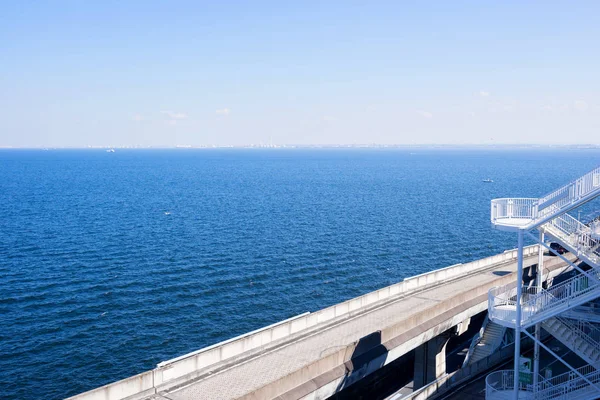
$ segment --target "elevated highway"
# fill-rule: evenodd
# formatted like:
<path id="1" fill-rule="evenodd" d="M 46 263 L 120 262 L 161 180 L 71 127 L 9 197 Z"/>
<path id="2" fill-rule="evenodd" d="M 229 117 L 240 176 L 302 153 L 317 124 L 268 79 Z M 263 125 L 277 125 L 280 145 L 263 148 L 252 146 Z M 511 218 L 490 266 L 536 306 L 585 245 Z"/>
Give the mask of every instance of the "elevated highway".
<path id="1" fill-rule="evenodd" d="M 445 373 L 445 347 L 450 335 L 464 333 L 471 317 L 487 309 L 487 294 L 491 287 L 505 285 L 516 281 L 517 251 L 511 251 L 465 264 L 456 265 L 406 279 L 399 283 L 316 312 L 302 315 L 159 364 L 155 369 L 75 396 L 69 400 L 151 399 L 155 400 L 222 399 L 277 399 L 281 400 L 304 399 L 325 399 L 416 348 L 415 380 L 425 384 Z M 543 279 L 551 278 L 568 267 L 557 257 L 545 257 Z M 538 263 L 537 246 L 530 246 L 524 251 L 526 268 Z"/>

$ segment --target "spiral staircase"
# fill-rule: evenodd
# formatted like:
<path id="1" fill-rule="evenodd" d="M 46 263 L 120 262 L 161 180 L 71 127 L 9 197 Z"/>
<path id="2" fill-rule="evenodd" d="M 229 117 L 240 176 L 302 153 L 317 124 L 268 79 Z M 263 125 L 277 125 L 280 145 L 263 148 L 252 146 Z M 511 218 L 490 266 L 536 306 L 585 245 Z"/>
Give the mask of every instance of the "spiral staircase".
<path id="1" fill-rule="evenodd" d="M 593 321 L 598 314 L 590 311 L 590 302 L 600 298 L 600 225 L 596 220 L 590 224 L 585 224 L 567 213 L 600 196 L 600 166 L 572 182 L 540 198 L 506 198 L 491 200 L 491 221 L 494 228 L 518 233 L 520 253 L 517 276 L 522 277 L 522 251 L 524 235 L 530 236 L 544 247 L 571 264 L 579 274 L 549 288 L 543 288 L 539 276 L 535 285 L 523 287 L 522 278 L 509 285 L 492 288 L 488 294 L 488 315 L 491 322 L 515 330 L 515 357 L 513 370 L 492 372 L 486 379 L 486 399 L 587 399 L 600 398 L 600 330 Z M 587 363 L 584 367 L 574 368 L 540 341 L 539 331 L 542 327 Z M 569 369 L 567 373 L 546 379 L 539 374 L 539 350 L 541 346 Z M 520 342 L 521 334 L 528 336 L 535 342 L 534 371 L 523 369 L 520 357 Z M 544 237 L 550 237 L 590 267 L 588 269 L 572 263 L 545 243 Z M 593 316 L 589 321 L 579 318 L 586 311 Z M 532 231 L 539 231 L 539 236 L 532 235 Z M 530 333 L 533 327 L 535 334 Z"/>

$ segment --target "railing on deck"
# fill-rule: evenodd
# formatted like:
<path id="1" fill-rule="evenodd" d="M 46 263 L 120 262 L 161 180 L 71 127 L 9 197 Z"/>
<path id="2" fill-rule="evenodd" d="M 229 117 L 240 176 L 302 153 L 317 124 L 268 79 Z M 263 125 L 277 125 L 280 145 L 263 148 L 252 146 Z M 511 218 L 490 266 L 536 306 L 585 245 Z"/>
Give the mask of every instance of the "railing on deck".
<path id="1" fill-rule="evenodd" d="M 491 220 L 494 222 L 499 219 L 513 218 L 516 219 L 534 219 L 536 216 L 538 198 L 499 198 L 491 201 L 492 207 Z"/>
<path id="2" fill-rule="evenodd" d="M 583 320 L 588 322 L 592 322 L 600 324 L 600 305 L 593 303 L 587 303 L 586 305 L 582 305 L 574 308 L 562 314 L 564 317 L 574 319 Z"/>
<path id="3" fill-rule="evenodd" d="M 503 321 L 512 325 L 516 323 L 516 303 L 517 289 L 514 283 L 507 285 L 493 288 L 488 291 L 488 312 L 489 316 L 492 321 Z M 544 306 L 542 298 L 540 296 L 545 291 L 539 287 L 522 287 L 522 301 L 521 320 L 523 323 L 533 316 L 538 310 Z"/>
<path id="4" fill-rule="evenodd" d="M 491 200 L 491 220 L 493 224 L 500 222 L 507 219 L 513 220 L 514 226 L 514 220 L 525 219 L 531 220 L 531 223 L 549 218 L 563 210 L 567 211 L 569 207 L 575 203 L 582 201 L 586 201 L 600 194 L 600 166 L 564 186 L 538 199 L 534 198 L 503 198 Z M 523 221 L 523 226 L 531 225 Z"/>
<path id="5" fill-rule="evenodd" d="M 510 392 L 514 390 L 514 370 L 501 370 L 490 373 L 486 378 L 486 400 L 497 399 L 502 399 L 506 398 L 505 392 Z M 532 385 L 530 385 L 519 383 L 519 392 L 525 392 L 524 395 L 520 395 L 519 398 L 531 398 L 532 389 Z"/>
<path id="6" fill-rule="evenodd" d="M 566 213 L 556 218 L 552 219 L 549 223 L 544 226 L 548 233 L 555 237 L 567 247 L 569 247 L 579 255 L 586 258 L 596 266 L 600 266 L 600 240 L 594 237 L 593 232 L 591 227 L 584 224 L 569 214 Z"/>
<path id="7" fill-rule="evenodd" d="M 600 392 L 589 383 L 590 382 L 597 386 L 600 384 L 600 371 L 590 365 L 586 365 L 576 370 L 587 379 L 584 379 L 572 371 L 567 372 L 548 379 L 540 380 L 536 387 L 532 387 L 535 399 L 551 399 L 555 400 L 562 399 L 569 399 L 577 396 L 582 396 L 588 394 L 596 393 L 600 394 Z M 593 396 L 588 397 L 593 399 Z"/>
<path id="8" fill-rule="evenodd" d="M 600 372 L 592 366 L 587 365 L 576 370 L 586 378 L 584 379 L 572 371 L 561 374 L 549 379 L 544 379 L 540 376 L 538 384 L 536 386 L 529 384 L 519 383 L 519 398 L 528 399 L 551 400 L 566 400 L 576 397 L 582 399 L 586 394 L 589 398 L 593 398 L 594 393 L 600 393 L 590 382 L 595 385 L 600 384 Z M 489 400 L 507 398 L 505 393 L 514 391 L 514 370 L 503 370 L 490 373 L 486 378 L 486 399 Z M 526 372 L 519 372 L 525 376 Z"/>
<path id="9" fill-rule="evenodd" d="M 600 272 L 593 270 L 586 275 L 578 275 L 552 287 L 547 290 L 539 287 L 522 287 L 521 320 L 523 326 L 527 325 L 533 317 L 542 312 L 548 311 L 563 305 L 580 305 L 582 297 L 600 289 Z M 517 289 L 513 283 L 505 286 L 491 288 L 488 293 L 488 310 L 490 318 L 494 321 L 503 321 L 512 325 L 516 324 L 516 297 Z"/>
<path id="10" fill-rule="evenodd" d="M 538 218 L 542 218 L 556 211 L 556 208 L 560 209 L 584 198 L 593 192 L 600 189 L 600 166 L 584 175 L 539 199 L 538 208 L 539 213 Z M 555 207 L 548 207 L 552 205 Z"/>

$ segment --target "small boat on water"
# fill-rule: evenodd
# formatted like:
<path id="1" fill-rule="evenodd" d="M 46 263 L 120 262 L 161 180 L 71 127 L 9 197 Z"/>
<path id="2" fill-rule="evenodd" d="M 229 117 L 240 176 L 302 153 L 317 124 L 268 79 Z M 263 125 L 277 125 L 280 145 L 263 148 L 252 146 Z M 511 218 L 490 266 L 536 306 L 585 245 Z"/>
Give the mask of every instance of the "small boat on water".
<path id="1" fill-rule="evenodd" d="M 491 183 L 495 182 L 493 180 L 488 178 L 489 179 L 483 179 L 483 182 L 487 183 Z"/>
<path id="2" fill-rule="evenodd" d="M 111 148 L 111 149 L 106 150 L 106 152 L 110 153 L 114 153 L 115 151 L 115 150 Z"/>

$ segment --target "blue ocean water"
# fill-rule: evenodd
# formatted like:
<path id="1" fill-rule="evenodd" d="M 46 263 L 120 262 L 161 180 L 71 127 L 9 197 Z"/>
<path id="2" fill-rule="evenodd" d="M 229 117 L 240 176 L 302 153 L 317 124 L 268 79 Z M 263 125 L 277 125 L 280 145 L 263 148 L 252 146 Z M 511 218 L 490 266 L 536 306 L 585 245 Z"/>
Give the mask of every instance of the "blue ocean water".
<path id="1" fill-rule="evenodd" d="M 157 363 L 289 317 L 322 308 L 433 269 L 488 256 L 516 246 L 516 236 L 492 230 L 489 223 L 489 200 L 500 196 L 538 197 L 600 164 L 599 150 L 388 150 L 117 150 L 114 154 L 100 150 L 0 151 L 0 392 L 5 399 L 60 399 L 153 368 Z"/>

